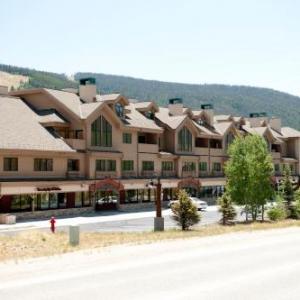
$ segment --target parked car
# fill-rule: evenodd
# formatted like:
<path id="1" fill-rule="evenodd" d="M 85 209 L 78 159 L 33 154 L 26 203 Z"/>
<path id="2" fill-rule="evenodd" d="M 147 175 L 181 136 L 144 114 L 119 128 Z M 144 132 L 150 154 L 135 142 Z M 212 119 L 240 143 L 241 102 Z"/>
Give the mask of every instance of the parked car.
<path id="1" fill-rule="evenodd" d="M 98 204 L 111 203 L 117 203 L 118 201 L 117 197 L 115 196 L 109 196 L 105 197 L 98 199 L 96 203 Z"/>
<path id="2" fill-rule="evenodd" d="M 206 210 L 208 206 L 207 202 L 196 197 L 189 197 L 189 198 L 197 208 L 199 210 Z M 170 202 L 169 200 L 168 207 L 171 208 L 171 206 L 175 203 L 179 201 L 177 200 L 171 200 Z"/>

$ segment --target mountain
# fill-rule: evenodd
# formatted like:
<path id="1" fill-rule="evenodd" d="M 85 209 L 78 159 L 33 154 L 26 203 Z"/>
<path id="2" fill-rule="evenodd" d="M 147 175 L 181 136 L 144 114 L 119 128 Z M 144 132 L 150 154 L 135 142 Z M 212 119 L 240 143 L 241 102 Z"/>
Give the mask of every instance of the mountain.
<path id="1" fill-rule="evenodd" d="M 115 92 L 123 94 L 127 97 L 142 100 L 154 100 L 161 105 L 166 105 L 169 98 L 179 97 L 183 99 L 185 105 L 194 108 L 199 108 L 201 104 L 208 103 L 212 103 L 217 113 L 225 114 L 242 115 L 246 116 L 253 112 L 267 112 L 269 116 L 278 116 L 282 118 L 283 125 L 293 127 L 300 130 L 300 98 L 289 94 L 270 89 L 245 86 L 210 84 L 188 84 L 165 82 L 150 80 L 146 80 L 123 76 L 110 75 L 98 73 L 78 73 L 74 75 L 75 81 L 70 79 L 64 74 L 60 74 L 17 67 L 0 64 L 0 71 L 6 72 L 12 74 L 27 76 L 30 80 L 20 83 L 20 88 L 44 87 L 58 89 L 70 87 L 74 88 L 78 87 L 78 79 L 85 77 L 95 77 L 97 81 L 97 86 L 100 93 L 110 93 Z"/>

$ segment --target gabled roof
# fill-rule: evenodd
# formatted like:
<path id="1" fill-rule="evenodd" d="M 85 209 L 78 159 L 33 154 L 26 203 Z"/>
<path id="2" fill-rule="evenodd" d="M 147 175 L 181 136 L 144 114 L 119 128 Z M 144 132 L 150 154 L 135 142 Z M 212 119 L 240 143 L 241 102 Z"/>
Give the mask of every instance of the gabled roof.
<path id="1" fill-rule="evenodd" d="M 193 121 L 195 126 L 197 127 L 200 132 L 200 134 L 210 136 L 210 137 L 221 138 L 222 136 L 218 133 L 215 132 L 211 129 L 209 129 L 206 127 L 197 123 L 198 122 Z"/>
<path id="2" fill-rule="evenodd" d="M 225 134 L 226 134 L 229 129 L 230 128 L 234 126 L 233 122 L 221 122 L 219 123 L 214 123 L 214 125 L 213 125 L 217 133 L 218 133 L 223 136 Z"/>
<path id="3" fill-rule="evenodd" d="M 24 103 L 21 99 L 12 97 L 0 97 L 0 149 L 8 149 L 45 151 L 64 152 L 76 152 L 68 146 L 62 139 L 56 138 L 50 133 L 39 123 L 40 117 Z"/>
<path id="4" fill-rule="evenodd" d="M 82 119 L 87 119 L 95 110 L 104 105 L 105 105 L 105 102 L 93 102 L 89 103 L 85 103 L 81 105 L 81 115 Z"/>
<path id="5" fill-rule="evenodd" d="M 214 118 L 214 122 L 219 122 L 228 121 L 232 121 L 233 119 L 232 115 L 215 115 Z"/>
<path id="6" fill-rule="evenodd" d="M 134 103 L 134 106 L 136 110 L 146 112 L 144 111 L 148 111 L 152 109 L 156 112 L 160 111 L 159 110 L 159 108 L 156 103 L 155 103 L 151 101 L 146 101 L 148 102 L 140 102 Z"/>
<path id="7" fill-rule="evenodd" d="M 170 128 L 175 130 L 176 129 L 179 127 L 188 116 L 186 115 L 173 116 L 169 114 L 169 109 L 167 108 L 161 107 L 158 113 L 155 114 L 155 117 L 161 122 L 166 125 Z"/>
<path id="8" fill-rule="evenodd" d="M 126 117 L 123 123 L 124 128 L 128 127 L 129 128 L 133 128 L 152 131 L 161 132 L 164 130 L 156 124 L 153 120 L 147 118 L 141 113 L 137 110 L 135 108 L 135 104 L 133 103 L 129 103 L 129 105 L 125 107 L 127 108 L 131 111 L 130 112 L 126 114 Z"/>
<path id="9" fill-rule="evenodd" d="M 40 124 L 47 124 L 52 123 L 63 124 L 67 125 L 69 123 L 65 120 L 55 112 L 48 112 L 50 113 L 45 113 L 41 114 L 37 113 L 38 117 L 38 120 Z"/>
<path id="10" fill-rule="evenodd" d="M 251 134 L 257 134 L 262 137 L 264 137 L 268 134 L 272 139 L 275 143 L 282 143 L 282 140 L 280 139 L 278 139 L 278 133 L 277 133 L 273 130 L 267 126 L 268 127 L 250 127 L 246 125 L 245 125 L 241 127 L 244 128 L 242 129 Z"/>
<path id="11" fill-rule="evenodd" d="M 295 130 L 295 129 L 288 127 L 282 127 L 281 130 L 281 134 L 282 132 L 283 137 L 290 138 L 300 138 L 300 131 Z"/>

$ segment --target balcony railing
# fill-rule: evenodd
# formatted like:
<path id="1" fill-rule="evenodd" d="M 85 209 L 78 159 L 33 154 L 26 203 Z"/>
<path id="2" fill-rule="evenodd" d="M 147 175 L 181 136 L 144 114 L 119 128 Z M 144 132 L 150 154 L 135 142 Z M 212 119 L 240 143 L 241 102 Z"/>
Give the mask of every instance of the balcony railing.
<path id="1" fill-rule="evenodd" d="M 67 171 L 66 176 L 68 179 L 78 179 L 82 177 L 79 171 Z"/>
<path id="2" fill-rule="evenodd" d="M 113 171 L 107 171 L 109 172 L 103 171 L 96 171 L 95 177 L 98 179 L 113 178 L 117 178 L 117 172 Z"/>
<path id="3" fill-rule="evenodd" d="M 81 139 L 65 139 L 65 142 L 72 148 L 78 150 L 84 150 L 86 146 L 85 140 Z"/>
<path id="4" fill-rule="evenodd" d="M 176 171 L 167 171 L 163 170 L 161 173 L 161 177 L 164 178 L 173 178 L 177 177 Z"/>
<path id="5" fill-rule="evenodd" d="M 211 178 L 224 177 L 225 175 L 223 171 L 215 171 L 211 172 L 200 172 L 199 175 L 200 178 L 204 178 L 206 177 Z"/>
<path id="6" fill-rule="evenodd" d="M 135 178 L 137 177 L 137 173 L 134 171 L 122 171 L 122 178 L 126 179 Z"/>
<path id="7" fill-rule="evenodd" d="M 183 178 L 190 177 L 196 177 L 197 175 L 196 171 L 182 171 L 182 176 Z"/>
<path id="8" fill-rule="evenodd" d="M 145 178 L 155 178 L 157 177 L 157 173 L 154 171 L 142 171 L 141 174 L 142 177 Z"/>
<path id="9" fill-rule="evenodd" d="M 154 153 L 158 153 L 158 144 L 151 144 L 143 143 L 139 143 L 138 146 L 138 152 Z"/>

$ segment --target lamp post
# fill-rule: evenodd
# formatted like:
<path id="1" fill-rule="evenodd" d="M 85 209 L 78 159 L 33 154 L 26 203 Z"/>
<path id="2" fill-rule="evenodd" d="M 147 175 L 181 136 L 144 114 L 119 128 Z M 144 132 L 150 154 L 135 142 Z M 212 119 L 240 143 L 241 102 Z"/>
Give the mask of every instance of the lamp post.
<path id="1" fill-rule="evenodd" d="M 151 180 L 148 186 L 155 187 L 156 187 L 156 200 L 155 198 L 156 206 L 156 216 L 154 219 L 154 231 L 164 231 L 164 218 L 162 217 L 162 213 L 161 194 L 161 186 L 160 177 L 157 177 L 157 183 L 155 183 Z"/>

